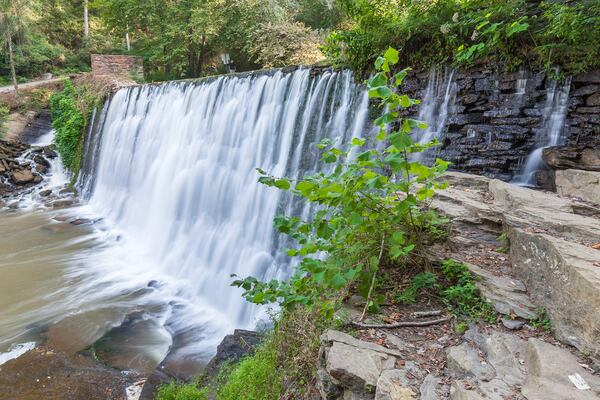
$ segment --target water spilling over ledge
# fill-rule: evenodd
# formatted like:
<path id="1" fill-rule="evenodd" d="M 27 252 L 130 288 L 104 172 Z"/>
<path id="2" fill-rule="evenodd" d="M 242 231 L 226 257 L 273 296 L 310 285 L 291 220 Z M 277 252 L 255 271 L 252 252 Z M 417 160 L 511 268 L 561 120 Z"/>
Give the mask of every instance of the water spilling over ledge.
<path id="1" fill-rule="evenodd" d="M 300 69 L 290 73 L 251 74 L 243 76 L 230 76 L 198 82 L 179 82 L 122 89 L 114 95 L 96 121 L 95 131 L 90 133 L 83 177 L 79 185 L 87 202 L 84 211 L 104 218 L 107 234 L 114 243 L 106 249 L 105 257 L 118 260 L 114 270 L 103 271 L 116 279 L 155 280 L 157 288 L 168 288 L 200 317 L 195 322 L 193 316 L 177 308 L 167 320 L 168 328 L 176 332 L 192 323 L 213 327 L 215 336 L 219 337 L 236 327 L 253 327 L 259 310 L 245 304 L 238 291 L 230 287 L 231 274 L 250 275 L 266 279 L 287 276 L 286 260 L 274 259 L 280 245 L 272 227 L 272 219 L 287 208 L 302 213 L 302 208 L 277 191 L 258 185 L 255 168 L 259 167 L 279 176 L 298 176 L 316 169 L 320 155 L 314 144 L 326 137 L 345 141 L 364 132 L 368 111 L 368 98 L 363 88 L 355 83 L 351 73 L 330 71 L 314 76 L 309 69 Z"/>

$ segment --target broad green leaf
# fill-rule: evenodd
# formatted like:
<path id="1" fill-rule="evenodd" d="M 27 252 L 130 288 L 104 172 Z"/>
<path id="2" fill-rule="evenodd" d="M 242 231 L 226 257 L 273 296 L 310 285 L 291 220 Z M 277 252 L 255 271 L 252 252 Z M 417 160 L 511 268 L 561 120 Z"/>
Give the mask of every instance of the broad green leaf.
<path id="1" fill-rule="evenodd" d="M 347 282 L 346 278 L 341 274 L 340 273 L 336 273 L 333 277 L 331 281 L 331 285 L 334 289 L 338 289 L 338 290 L 343 288 L 346 286 Z"/>
<path id="2" fill-rule="evenodd" d="M 353 144 L 351 145 L 357 146 L 359 147 L 364 145 L 366 141 L 366 139 L 358 138 L 353 138 L 351 142 Z"/>
<path id="3" fill-rule="evenodd" d="M 384 56 L 387 61 L 391 64 L 396 64 L 399 60 L 399 52 L 395 49 L 391 47 L 390 46 L 386 52 L 385 52 Z"/>
<path id="4" fill-rule="evenodd" d="M 370 98 L 380 98 L 385 99 L 389 97 L 392 93 L 392 92 L 388 87 L 382 86 L 380 87 L 376 87 L 369 90 L 368 94 Z"/>
<path id="5" fill-rule="evenodd" d="M 285 179 L 279 179 L 274 182 L 274 186 L 280 189 L 284 190 L 288 190 L 290 187 L 291 186 L 289 181 Z"/>
<path id="6" fill-rule="evenodd" d="M 404 132 L 396 132 L 390 135 L 389 136 L 389 140 L 391 144 L 399 150 L 403 150 L 409 147 L 413 144 L 413 141 L 409 134 L 408 134 Z"/>
<path id="7" fill-rule="evenodd" d="M 380 72 L 376 74 L 368 81 L 368 86 L 371 87 L 378 87 L 385 86 L 387 83 L 387 78 L 384 73 Z"/>

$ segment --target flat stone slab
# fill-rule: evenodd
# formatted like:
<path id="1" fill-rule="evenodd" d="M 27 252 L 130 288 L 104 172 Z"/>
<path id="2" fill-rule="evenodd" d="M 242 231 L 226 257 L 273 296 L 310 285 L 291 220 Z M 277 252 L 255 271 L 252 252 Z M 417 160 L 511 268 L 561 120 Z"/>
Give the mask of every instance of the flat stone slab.
<path id="1" fill-rule="evenodd" d="M 533 302 L 545 308 L 552 321 L 553 329 L 558 338 L 588 353 L 594 358 L 600 358 L 600 286 L 600 251 L 590 247 L 567 241 L 545 234 L 528 232 L 514 227 L 510 230 L 511 252 L 514 271 L 526 284 Z"/>
<path id="2" fill-rule="evenodd" d="M 557 192 L 562 196 L 571 196 L 576 197 L 588 202 L 596 204 L 600 204 L 600 172 L 596 171 L 588 171 L 573 169 L 566 170 L 557 170 L 555 181 Z"/>
<path id="3" fill-rule="evenodd" d="M 569 351 L 531 337 L 528 341 L 525 357 L 525 364 L 528 374 L 522 393 L 530 400 L 566 399 L 573 400 L 590 400 L 600 398 L 600 378 L 591 374 L 580 365 L 575 357 Z"/>

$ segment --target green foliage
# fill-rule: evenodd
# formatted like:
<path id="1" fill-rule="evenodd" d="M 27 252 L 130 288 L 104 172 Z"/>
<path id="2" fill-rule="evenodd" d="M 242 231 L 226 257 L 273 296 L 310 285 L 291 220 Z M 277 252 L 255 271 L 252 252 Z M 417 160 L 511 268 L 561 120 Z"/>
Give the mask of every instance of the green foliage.
<path id="1" fill-rule="evenodd" d="M 60 153 L 64 166 L 70 170 L 76 170 L 79 163 L 78 154 L 79 145 L 85 125 L 85 118 L 82 111 L 78 108 L 78 99 L 79 95 L 75 86 L 69 81 L 65 81 L 64 88 L 61 92 L 55 93 L 51 98 L 51 105 L 52 121 L 53 127 L 56 131 L 56 143 L 59 154 Z"/>
<path id="2" fill-rule="evenodd" d="M 501 246 L 500 247 L 496 249 L 496 252 L 503 253 L 507 253 L 510 245 L 508 235 L 506 232 L 504 232 L 498 236 L 497 239 L 501 244 Z"/>
<path id="3" fill-rule="evenodd" d="M 417 300 L 417 298 L 423 291 L 431 289 L 437 289 L 438 285 L 437 280 L 438 280 L 437 275 L 430 272 L 426 272 L 415 275 L 413 278 L 410 285 L 398 295 L 396 299 L 399 303 L 404 304 L 414 304 Z"/>
<path id="4" fill-rule="evenodd" d="M 552 323 L 550 318 L 545 308 L 541 307 L 536 309 L 537 317 L 530 320 L 531 325 L 536 329 L 547 331 L 552 331 Z"/>
<path id="5" fill-rule="evenodd" d="M 62 161 L 65 167 L 76 174 L 79 172 L 79 168 L 82 156 L 82 148 L 85 129 L 88 125 L 90 116 L 94 107 L 96 107 L 102 96 L 100 92 L 84 85 L 76 87 L 71 81 L 65 79 L 63 91 L 54 93 L 50 98 L 50 102 L 52 118 L 52 125 L 56 132 L 56 141 L 57 149 L 61 156 Z"/>
<path id="6" fill-rule="evenodd" d="M 482 58 L 496 56 L 501 60 L 515 66 L 521 63 L 520 56 L 523 43 L 515 39 L 520 37 L 520 33 L 525 32 L 529 29 L 528 16 L 524 15 L 514 19 L 514 10 L 502 4 L 480 10 L 474 10 L 467 14 L 456 23 L 446 26 L 459 38 L 471 35 L 465 44 L 460 44 L 456 50 L 454 57 L 455 62 L 460 65 L 469 65 Z"/>
<path id="7" fill-rule="evenodd" d="M 4 137 L 4 136 L 7 132 L 7 128 L 5 125 L 8 119 L 9 114 L 10 110 L 8 106 L 0 102 L 0 139 Z"/>
<path id="8" fill-rule="evenodd" d="M 185 385 L 171 384 L 162 387 L 157 400 L 187 399 L 204 400 L 209 392 L 217 400 L 269 400 L 306 398 L 307 391 L 311 388 L 316 372 L 317 360 L 320 344 L 320 334 L 331 325 L 319 315 L 304 308 L 297 308 L 293 313 L 285 312 L 276 320 L 274 329 L 252 355 L 248 356 L 236 365 L 227 365 L 222 368 L 215 382 L 205 382 L 207 386 L 201 389 L 196 382 Z"/>
<path id="9" fill-rule="evenodd" d="M 561 64 L 568 73 L 577 73 L 591 70 L 600 66 L 600 59 L 598 55 L 600 50 L 600 4 L 597 0 L 585 0 L 566 3 L 551 1 L 544 1 L 541 6 L 542 12 L 540 20 L 543 26 L 536 35 L 538 46 L 536 50 L 542 63 L 549 69 Z"/>
<path id="10" fill-rule="evenodd" d="M 446 304 L 453 309 L 457 316 L 462 318 L 473 319 L 482 318 L 487 321 L 492 323 L 496 321 L 497 317 L 496 313 L 492 306 L 481 298 L 479 291 L 475 285 L 475 278 L 471 273 L 466 265 L 451 259 L 447 259 L 442 264 L 442 272 L 448 284 L 445 289 L 441 290 L 441 295 Z"/>
<path id="11" fill-rule="evenodd" d="M 469 65 L 481 59 L 503 64 L 507 69 L 513 69 L 525 62 L 545 67 L 549 70 L 557 65 L 562 66 L 566 73 L 572 74 L 596 68 L 600 65 L 600 60 L 596 56 L 600 51 L 600 33 L 597 28 L 600 22 L 600 3 L 596 0 L 587 0 L 572 2 L 546 1 L 538 5 L 531 5 L 524 0 L 492 1 L 470 0 L 434 0 L 417 2 L 408 0 L 338 0 L 346 15 L 354 22 L 350 26 L 332 32 L 326 40 L 324 51 L 330 60 L 339 66 L 347 66 L 358 71 L 366 71 L 377 54 L 390 45 L 402 49 L 402 58 L 405 65 L 422 65 L 451 62 L 458 66 Z"/>
<path id="12" fill-rule="evenodd" d="M 320 38 L 317 33 L 300 22 L 281 21 L 277 23 L 271 23 L 261 24 L 258 28 L 252 35 L 252 39 L 248 47 L 248 52 L 259 65 L 268 68 L 302 64 L 304 65 L 316 63 L 323 60 L 324 56 L 319 49 L 320 43 Z"/>
<path id="13" fill-rule="evenodd" d="M 170 382 L 169 384 L 159 387 L 155 399 L 158 400 L 208 400 L 208 394 L 206 389 L 200 389 L 194 384 L 180 384 L 176 382 Z"/>
<path id="14" fill-rule="evenodd" d="M 460 334 L 461 334 L 467 331 L 469 327 L 468 323 L 461 321 L 462 322 L 457 322 L 455 325 L 455 331 Z"/>
<path id="15" fill-rule="evenodd" d="M 232 284 L 245 290 L 243 295 L 248 301 L 259 304 L 278 303 L 287 310 L 301 304 L 310 307 L 318 307 L 328 318 L 332 318 L 338 296 L 356 280 L 360 291 L 368 300 L 368 308 L 377 308 L 376 297 L 370 296 L 376 287 L 376 272 L 384 266 L 395 267 L 418 263 L 418 255 L 425 243 L 430 227 L 446 222 L 426 207 L 436 188 L 445 187 L 439 180 L 449 164 L 439 159 L 430 167 L 413 160 L 410 156 L 438 143 L 432 142 L 424 145 L 415 143 L 411 135 L 416 129 L 426 127 L 422 122 L 403 117 L 400 111 L 419 102 L 397 91 L 409 70 L 404 70 L 394 74 L 390 70 L 399 60 L 398 51 L 390 48 L 376 62 L 377 74 L 367 81 L 369 96 L 381 105 L 383 112 L 374 122 L 379 129 L 375 140 L 388 145 L 381 151 L 366 145 L 366 139 L 356 138 L 345 148 L 336 147 L 328 138 L 316 146 L 323 151 L 322 162 L 331 165 L 320 172 L 297 181 L 285 178 L 274 177 L 259 169 L 261 183 L 299 196 L 315 206 L 316 211 L 310 220 L 305 221 L 295 217 L 279 216 L 274 220 L 278 231 L 293 238 L 298 246 L 288 251 L 288 255 L 301 257 L 297 272 L 290 280 L 262 282 L 253 277 L 237 280 Z"/>
<path id="16" fill-rule="evenodd" d="M 218 388 L 216 397 L 220 400 L 236 400 L 240 399 L 257 400 L 278 400 L 282 389 L 282 370 L 278 369 L 276 348 L 272 345 L 272 341 L 262 347 L 252 356 L 245 359 L 230 372 L 225 378 L 225 384 Z"/>
<path id="17" fill-rule="evenodd" d="M 221 65 L 219 54 L 227 52 L 239 70 L 246 70 L 264 66 L 278 66 L 301 62 L 313 62 L 315 55 L 321 57 L 317 44 L 321 40 L 316 30 L 334 22 L 319 12 L 328 6 L 321 0 L 239 0 L 235 1 L 217 0 L 177 0 L 166 2 L 160 0 L 97 0 L 95 6 L 107 27 L 121 37 L 125 36 L 128 26 L 132 44 L 132 52 L 143 57 L 148 77 L 152 80 L 195 77 L 216 72 Z"/>

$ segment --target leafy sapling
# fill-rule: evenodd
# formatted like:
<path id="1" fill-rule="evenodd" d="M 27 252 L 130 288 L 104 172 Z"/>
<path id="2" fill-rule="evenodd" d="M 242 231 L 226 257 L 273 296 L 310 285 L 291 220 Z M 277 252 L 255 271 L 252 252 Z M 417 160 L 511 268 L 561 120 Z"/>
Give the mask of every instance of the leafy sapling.
<path id="1" fill-rule="evenodd" d="M 367 145 L 367 138 L 353 138 L 349 145 L 337 147 L 331 139 L 322 140 L 317 146 L 322 152 L 321 162 L 332 166 L 297 181 L 284 177 L 276 177 L 258 168 L 260 183 L 293 193 L 313 205 L 315 211 L 307 221 L 293 216 L 277 216 L 274 223 L 278 231 L 294 239 L 298 246 L 287 251 L 289 256 L 301 258 L 295 274 L 289 280 L 264 282 L 252 277 L 235 280 L 233 285 L 244 289 L 244 296 L 248 301 L 259 304 L 278 303 L 285 308 L 292 308 L 298 305 L 320 308 L 324 315 L 331 319 L 338 302 L 352 285 L 357 285 L 366 299 L 364 314 L 369 310 L 376 310 L 384 296 L 376 296 L 378 271 L 384 267 L 401 267 L 418 264 L 429 230 L 444 220 L 427 208 L 436 188 L 447 187 L 440 179 L 449 164 L 439 159 L 430 166 L 419 163 L 413 155 L 436 145 L 438 141 L 422 144 L 412 138 L 415 133 L 427 126 L 422 122 L 404 117 L 401 110 L 420 103 L 398 91 L 408 73 L 408 68 L 393 74 L 392 67 L 399 62 L 399 52 L 390 47 L 375 63 L 378 72 L 366 82 L 369 97 L 383 110 L 374 123 L 378 131 L 375 140 L 384 146 Z"/>

